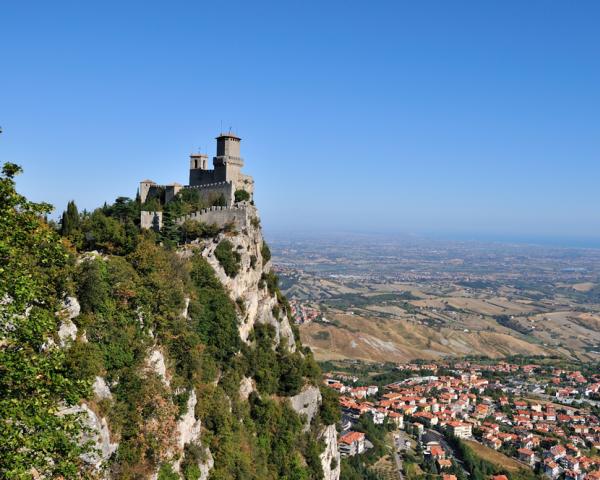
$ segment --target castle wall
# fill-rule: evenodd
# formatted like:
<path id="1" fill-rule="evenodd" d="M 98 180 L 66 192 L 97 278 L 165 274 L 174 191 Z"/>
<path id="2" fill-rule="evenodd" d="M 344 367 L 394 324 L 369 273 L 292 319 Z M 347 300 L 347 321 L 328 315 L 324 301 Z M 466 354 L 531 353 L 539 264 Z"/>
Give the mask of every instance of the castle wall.
<path id="1" fill-rule="evenodd" d="M 162 230 L 163 218 L 163 212 L 157 211 L 141 211 L 140 216 L 140 225 L 141 229 L 152 229 L 156 231 Z"/>
<path id="2" fill-rule="evenodd" d="M 225 181 L 225 175 L 219 177 L 215 171 L 216 170 L 210 170 L 196 168 L 190 169 L 189 180 L 189 186 L 196 186 L 210 184 Z"/>
<path id="3" fill-rule="evenodd" d="M 179 225 L 183 224 L 187 220 L 191 220 L 210 225 L 215 224 L 221 228 L 228 224 L 233 223 L 240 228 L 246 227 L 247 223 L 247 210 L 245 206 L 238 206 L 234 207 L 211 207 L 176 219 L 175 223 Z"/>
<path id="4" fill-rule="evenodd" d="M 152 182 L 148 182 L 144 181 L 145 182 L 140 182 L 139 192 L 140 198 L 142 203 L 144 203 L 148 197 L 151 188 L 156 185 Z"/>
<path id="5" fill-rule="evenodd" d="M 232 205 L 234 200 L 234 185 L 230 182 L 220 182 L 206 185 L 191 185 L 185 188 L 195 189 L 199 192 L 201 200 L 207 204 L 210 204 L 218 198 L 222 194 L 225 198 L 228 205 Z"/>
<path id="6" fill-rule="evenodd" d="M 183 187 L 181 185 L 177 184 L 172 184 L 174 185 L 169 185 L 165 186 L 165 197 L 164 202 L 167 203 L 171 201 L 179 192 Z"/>

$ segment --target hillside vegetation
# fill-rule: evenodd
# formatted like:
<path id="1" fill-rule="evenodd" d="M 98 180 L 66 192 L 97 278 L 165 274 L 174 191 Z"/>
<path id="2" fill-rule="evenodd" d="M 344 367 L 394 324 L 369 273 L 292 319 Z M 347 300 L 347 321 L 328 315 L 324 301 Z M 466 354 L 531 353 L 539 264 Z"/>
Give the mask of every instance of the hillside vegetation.
<path id="1" fill-rule="evenodd" d="M 323 458 L 322 430 L 337 420 L 335 399 L 318 394 L 321 372 L 310 352 L 295 338 L 287 319 L 287 303 L 262 252 L 268 252 L 259 228 L 238 232 L 233 226 L 222 231 L 205 225 L 194 244 L 181 249 L 186 232 L 180 229 L 158 233 L 138 230 L 139 201 L 124 198 L 91 212 L 79 213 L 74 203 L 69 204 L 58 230 L 44 220 L 51 206 L 31 203 L 15 191 L 13 177 L 20 169 L 6 164 L 0 183 L 0 291 L 1 307 L 0 360 L 0 478 L 45 478 L 194 479 L 311 479 L 339 477 L 332 460 Z M 288 400 L 311 391 L 316 414 L 309 418 Z"/>

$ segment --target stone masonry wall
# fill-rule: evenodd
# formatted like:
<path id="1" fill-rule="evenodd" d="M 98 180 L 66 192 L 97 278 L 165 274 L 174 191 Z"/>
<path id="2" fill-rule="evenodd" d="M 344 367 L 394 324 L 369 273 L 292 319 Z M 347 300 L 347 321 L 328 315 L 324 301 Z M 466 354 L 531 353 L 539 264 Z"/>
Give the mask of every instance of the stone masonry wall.
<path id="1" fill-rule="evenodd" d="M 163 212 L 157 211 L 141 211 L 140 216 L 140 225 L 141 229 L 153 229 L 159 231 L 162 227 L 162 218 Z"/>
<path id="2" fill-rule="evenodd" d="M 234 223 L 238 228 L 242 228 L 246 227 L 248 219 L 246 206 L 220 207 L 216 207 L 212 207 L 175 219 L 176 224 L 181 225 L 187 220 L 192 220 L 210 225 L 215 224 L 221 228 L 230 223 Z"/>

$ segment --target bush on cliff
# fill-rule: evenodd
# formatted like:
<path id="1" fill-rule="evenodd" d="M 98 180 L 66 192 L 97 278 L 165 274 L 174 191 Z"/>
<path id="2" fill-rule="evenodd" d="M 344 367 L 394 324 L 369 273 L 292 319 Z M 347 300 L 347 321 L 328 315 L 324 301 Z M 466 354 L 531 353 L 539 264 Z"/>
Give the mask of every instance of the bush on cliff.
<path id="1" fill-rule="evenodd" d="M 215 256 L 227 275 L 233 278 L 239 273 L 241 266 L 241 256 L 238 252 L 234 250 L 232 243 L 228 240 L 224 239 L 219 243 L 214 252 Z"/>
<path id="2" fill-rule="evenodd" d="M 250 195 L 246 190 L 241 189 L 237 190 L 236 190 L 234 194 L 235 202 L 239 202 L 246 201 L 250 200 Z"/>

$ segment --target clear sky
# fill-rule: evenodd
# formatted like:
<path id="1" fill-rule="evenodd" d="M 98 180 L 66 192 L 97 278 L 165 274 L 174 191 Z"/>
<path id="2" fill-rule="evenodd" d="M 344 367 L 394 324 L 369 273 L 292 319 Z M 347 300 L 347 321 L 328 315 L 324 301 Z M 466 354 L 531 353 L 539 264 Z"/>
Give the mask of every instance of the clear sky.
<path id="1" fill-rule="evenodd" d="M 214 156 L 214 138 L 222 126 L 240 134 L 246 170 L 257 182 L 256 198 L 266 227 L 277 230 L 336 230 L 422 232 L 474 235 L 600 237 L 600 1 L 351 1 L 254 1 L 104 1 L 100 2 L 32 1 L 1 2 L 0 22 L 0 161 L 14 161 L 26 168 L 18 187 L 33 199 L 50 201 L 61 211 L 70 198 L 88 209 L 121 195 L 134 196 L 139 181 L 148 177 L 160 183 L 187 182 L 188 154 L 201 148 Z"/>

